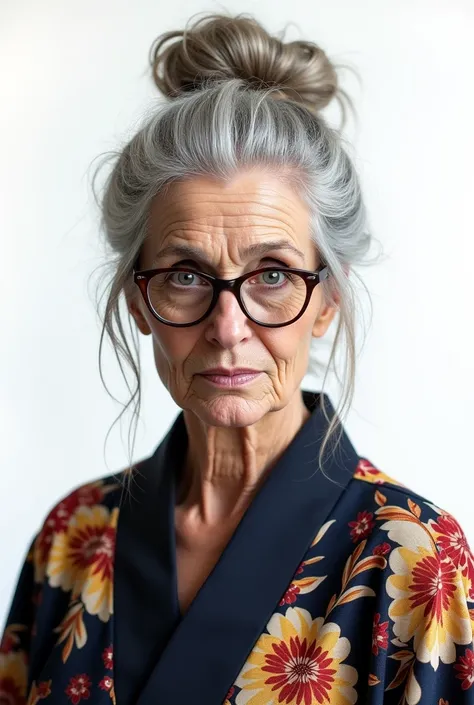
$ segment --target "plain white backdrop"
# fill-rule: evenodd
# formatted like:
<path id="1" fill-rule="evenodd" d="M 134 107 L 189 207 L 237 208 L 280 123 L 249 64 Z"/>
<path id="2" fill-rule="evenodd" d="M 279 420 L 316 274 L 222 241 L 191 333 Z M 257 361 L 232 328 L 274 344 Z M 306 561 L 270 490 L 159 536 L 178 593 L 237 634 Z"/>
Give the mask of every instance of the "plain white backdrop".
<path id="1" fill-rule="evenodd" d="M 473 71 L 474 3 L 470 0 L 401 0 L 391 3 L 369 0 L 292 0 L 291 4 L 267 0 L 205 4 L 192 0 L 170 3 L 147 0 L 68 0 L 3 0 L 0 7 L 0 226 L 1 248 L 0 305 L 0 547 L 0 623 L 7 609 L 27 545 L 54 503 L 76 485 L 121 469 L 126 465 L 128 418 L 112 432 L 104 451 L 105 436 L 121 408 L 102 389 L 98 369 L 99 326 L 88 276 L 102 260 L 97 215 L 89 185 L 95 157 L 129 139 L 142 113 L 160 99 L 147 68 L 148 47 L 163 30 L 181 29 L 192 14 L 204 11 L 250 12 L 275 33 L 291 22 L 286 39 L 303 38 L 318 42 L 334 61 L 349 63 L 361 74 L 361 86 L 349 71 L 341 71 L 341 84 L 350 92 L 358 112 L 358 124 L 351 120 L 346 131 L 359 169 L 374 235 L 382 242 L 386 258 L 380 264 L 361 270 L 375 309 L 364 347 L 360 336 L 356 396 L 344 425 L 357 450 L 381 469 L 454 514 L 474 545 L 473 489 L 474 381 L 474 238 L 471 207 L 474 198 Z M 134 458 L 144 457 L 156 447 L 178 411 L 156 376 L 148 337 L 142 344 L 144 388 L 143 409 Z M 105 377 L 114 394 L 126 402 L 126 389 L 110 349 L 105 356 Z M 319 378 L 306 378 L 303 387 L 319 389 Z M 334 380 L 328 390 L 336 404 L 338 388 Z M 339 113 L 329 109 L 328 119 L 337 125 Z M 360 311 L 367 321 L 368 303 Z"/>

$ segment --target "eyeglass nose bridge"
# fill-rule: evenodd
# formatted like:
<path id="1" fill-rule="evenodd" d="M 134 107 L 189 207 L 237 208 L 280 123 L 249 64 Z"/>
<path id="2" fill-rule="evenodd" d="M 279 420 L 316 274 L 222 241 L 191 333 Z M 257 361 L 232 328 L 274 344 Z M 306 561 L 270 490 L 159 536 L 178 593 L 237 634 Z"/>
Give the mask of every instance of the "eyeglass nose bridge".
<path id="1" fill-rule="evenodd" d="M 216 306 L 221 292 L 226 291 L 230 291 L 234 296 L 238 303 L 240 308 L 246 317 L 252 319 L 249 313 L 246 309 L 240 292 L 242 286 L 247 277 L 245 275 L 236 278 L 230 279 L 213 278 L 212 282 L 213 288 L 213 296 L 205 317 L 210 316 Z"/>
<path id="2" fill-rule="evenodd" d="M 241 304 L 241 298 L 240 294 L 241 288 L 244 283 L 248 277 L 247 275 L 243 275 L 236 278 L 230 279 L 226 279 L 214 278 L 213 282 L 214 290 L 214 295 L 216 299 L 217 299 L 222 291 L 231 291 L 239 302 Z"/>

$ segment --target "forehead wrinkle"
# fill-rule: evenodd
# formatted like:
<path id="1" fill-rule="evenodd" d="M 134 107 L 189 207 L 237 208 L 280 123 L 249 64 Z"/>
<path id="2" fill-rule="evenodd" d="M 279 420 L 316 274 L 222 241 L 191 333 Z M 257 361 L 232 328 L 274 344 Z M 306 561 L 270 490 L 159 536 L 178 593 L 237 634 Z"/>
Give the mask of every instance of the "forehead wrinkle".
<path id="1" fill-rule="evenodd" d="M 193 228 L 191 229 L 206 231 L 206 229 L 227 230 L 248 228 L 252 230 L 261 228 L 278 227 L 293 232 L 299 227 L 301 218 L 296 219 L 281 211 L 272 213 L 246 212 L 228 214 L 222 212 L 213 214 L 208 212 L 201 215 L 192 209 L 188 209 L 191 211 L 187 217 L 182 211 L 174 218 L 170 215 L 167 222 L 166 216 L 160 219 L 161 230 L 163 237 L 167 236 L 171 230 Z"/>
<path id="2" fill-rule="evenodd" d="M 185 191 L 178 189 L 169 189 L 162 192 L 154 201 L 156 205 L 160 204 L 162 208 L 173 207 L 184 199 L 185 200 L 196 193 L 197 197 L 195 202 L 209 204 L 217 201 L 230 203 L 241 202 L 244 198 L 246 203 L 261 205 L 267 203 L 286 201 L 290 208 L 295 207 L 296 203 L 304 203 L 299 194 L 288 186 L 291 195 L 286 194 L 278 190 L 261 185 L 248 191 L 240 190 L 234 193 L 225 190 L 225 186 L 220 190 L 207 192 L 202 186 L 187 182 L 187 188 Z"/>
<path id="3" fill-rule="evenodd" d="M 213 224 L 208 221 L 201 223 L 181 221 L 166 225 L 162 230 L 160 239 L 162 243 L 173 237 L 190 238 L 209 240 L 209 246 L 213 248 L 217 239 L 229 236 L 235 237 L 234 232 L 236 230 L 240 240 L 265 237 L 276 237 L 287 238 L 296 243 L 299 229 L 296 225 L 291 225 L 281 221 L 267 220 L 260 223 L 227 223 Z"/>
<path id="4" fill-rule="evenodd" d="M 298 213 L 296 219 L 281 209 L 271 208 L 264 213 L 256 211 L 252 212 L 245 211 L 240 213 L 211 213 L 209 207 L 204 214 L 200 209 L 206 206 L 202 203 L 186 206 L 176 213 L 168 212 L 167 216 L 160 217 L 158 232 L 162 231 L 160 237 L 164 240 L 177 231 L 188 232 L 192 231 L 207 234 L 216 230 L 220 234 L 226 231 L 236 230 L 245 231 L 245 236 L 258 235 L 262 228 L 266 233 L 268 229 L 284 233 L 294 240 L 298 231 L 303 227 L 307 230 L 307 224 L 306 212 L 303 216 L 304 224 L 301 223 L 302 217 Z M 152 220 L 149 225 L 154 225 Z"/>
<path id="5" fill-rule="evenodd" d="M 301 214 L 297 212 L 300 205 L 285 195 L 273 192 L 273 197 L 269 199 L 256 198 L 255 193 L 244 194 L 240 193 L 236 194 L 212 194 L 212 198 L 206 199 L 207 194 L 199 192 L 199 198 L 189 204 L 189 193 L 179 195 L 173 198 L 168 197 L 160 201 L 155 201 L 152 207 L 151 217 L 155 214 L 162 223 L 167 217 L 173 218 L 175 209 L 179 212 L 180 222 L 185 222 L 189 220 L 199 221 L 204 220 L 209 224 L 214 218 L 259 218 L 272 217 L 284 222 L 291 227 L 291 223 L 295 218 L 296 210 L 296 219 L 300 219 Z M 226 206 L 230 206 L 230 212 L 222 211 Z M 235 213 L 235 205 L 240 212 Z M 254 206 L 258 206 L 258 210 L 253 210 Z M 253 207 L 250 213 L 248 207 Z"/>
<path id="6" fill-rule="evenodd" d="M 308 212 L 306 206 L 295 193 L 296 199 L 277 190 L 260 186 L 249 191 L 243 190 L 233 193 L 203 189 L 201 185 L 188 182 L 186 190 L 168 191 L 160 201 L 159 196 L 152 205 L 147 240 L 155 239 L 156 253 L 170 240 L 181 239 L 189 243 L 194 240 L 202 254 L 209 261 L 223 258 L 225 249 L 230 257 L 236 261 L 240 259 L 239 241 L 267 238 L 288 240 L 301 250 L 306 251 L 306 244 L 301 239 L 308 230 Z M 240 237 L 235 238 L 234 231 L 239 233 Z"/>
<path id="7" fill-rule="evenodd" d="M 260 242 L 251 243 L 243 248 L 239 248 L 237 243 L 231 243 L 237 245 L 237 250 L 239 257 L 252 256 L 258 256 L 262 257 L 272 251 L 278 251 L 289 252 L 304 259 L 304 253 L 299 250 L 288 241 L 279 239 L 273 239 Z M 191 244 L 192 240 L 185 238 L 185 242 L 181 245 L 172 243 L 164 247 L 157 254 L 155 258 L 167 256 L 168 254 L 179 256 L 201 257 L 206 255 L 205 250 L 199 247 L 195 247 Z M 216 252 L 215 242 L 211 252 Z"/>
<path id="8" fill-rule="evenodd" d="M 167 249 L 172 246 L 165 243 L 170 240 L 184 240 L 184 244 L 191 243 L 194 239 L 197 243 L 197 249 L 202 250 L 208 249 L 211 253 L 223 247 L 240 250 L 244 250 L 258 244 L 263 238 L 264 244 L 269 238 L 274 242 L 281 242 L 280 247 L 273 248 L 289 251 L 293 248 L 304 258 L 303 248 L 298 247 L 299 243 L 294 233 L 283 227 L 276 227 L 273 223 L 272 226 L 259 225 L 244 229 L 240 226 L 226 227 L 214 234 L 211 227 L 194 228 L 190 230 L 186 228 L 173 229 L 166 233 L 160 238 L 161 250 Z M 240 236 L 229 239 L 228 230 L 237 229 Z M 150 240 L 152 236 L 150 234 L 147 239 Z M 289 246 L 284 248 L 286 242 Z"/>

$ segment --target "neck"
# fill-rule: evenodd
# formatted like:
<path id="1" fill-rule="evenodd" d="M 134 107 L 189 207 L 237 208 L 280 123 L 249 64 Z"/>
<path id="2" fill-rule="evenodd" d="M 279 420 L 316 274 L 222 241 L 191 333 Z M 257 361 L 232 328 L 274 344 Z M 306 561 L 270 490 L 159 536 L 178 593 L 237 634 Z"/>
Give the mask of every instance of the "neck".
<path id="1" fill-rule="evenodd" d="M 188 437 L 188 447 L 182 482 L 178 495 L 180 510 L 197 514 L 203 523 L 211 526 L 240 519 L 269 472 L 311 413 L 304 404 L 301 391 L 297 390 L 288 404 L 280 410 L 268 413 L 256 423 L 242 428 L 217 427 L 204 424 L 195 414 L 185 411 L 184 416 Z"/>

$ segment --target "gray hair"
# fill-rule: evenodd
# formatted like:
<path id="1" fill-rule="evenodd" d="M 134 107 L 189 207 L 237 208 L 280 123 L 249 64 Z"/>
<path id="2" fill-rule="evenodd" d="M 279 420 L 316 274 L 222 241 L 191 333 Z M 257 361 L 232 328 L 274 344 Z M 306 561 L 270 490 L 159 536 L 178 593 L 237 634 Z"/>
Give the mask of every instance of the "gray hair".
<path id="1" fill-rule="evenodd" d="M 324 451 L 353 399 L 355 379 L 357 293 L 348 271 L 360 280 L 352 268 L 363 263 L 372 242 L 358 176 L 340 131 L 330 127 L 319 111 L 335 96 L 345 114 L 343 97 L 353 107 L 346 94 L 339 88 L 335 68 L 317 44 L 302 41 L 286 43 L 268 34 L 256 20 L 245 16 L 209 15 L 183 31 L 163 33 L 155 42 L 150 54 L 155 84 L 169 99 L 153 107 L 132 139 L 119 151 L 111 153 L 115 161 L 99 199 L 95 190 L 95 172 L 93 189 L 101 211 L 101 224 L 111 256 L 106 264 L 109 274 L 97 306 L 106 295 L 99 349 L 99 370 L 106 390 L 102 369 L 103 336 L 108 335 L 131 396 L 118 418 L 133 404 L 134 440 L 140 411 L 141 397 L 140 360 L 137 330 L 129 313 L 119 310 L 124 292 L 133 285 L 132 272 L 148 232 L 148 221 L 152 199 L 174 182 L 202 175 L 229 181 L 242 169 L 265 166 L 294 188 L 309 206 L 311 217 L 311 237 L 332 276 L 320 284 L 325 300 L 338 308 L 337 328 L 323 381 L 322 390 L 340 345 L 345 353 L 342 396 L 320 448 L 319 465 L 322 469 Z M 129 385 L 122 363 L 130 366 L 135 384 Z M 127 340 L 125 319 L 131 332 L 131 343 Z M 178 40 L 159 53 L 169 39 Z M 133 451 L 129 446 L 131 471 Z"/>

